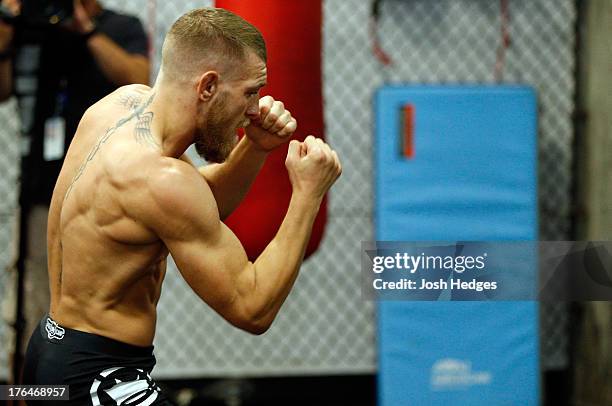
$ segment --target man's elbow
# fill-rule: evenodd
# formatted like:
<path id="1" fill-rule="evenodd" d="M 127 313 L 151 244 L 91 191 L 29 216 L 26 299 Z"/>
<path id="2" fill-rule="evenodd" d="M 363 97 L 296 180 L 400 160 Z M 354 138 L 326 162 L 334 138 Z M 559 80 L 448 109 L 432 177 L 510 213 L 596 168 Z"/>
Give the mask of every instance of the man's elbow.
<path id="1" fill-rule="evenodd" d="M 133 84 L 138 84 L 149 85 L 150 79 L 149 61 L 141 56 L 131 57 L 129 64 L 117 65 L 112 72 L 108 72 L 107 77 L 111 82 L 118 86 L 123 86 Z"/>
<path id="2" fill-rule="evenodd" d="M 150 83 L 149 74 L 148 70 L 144 71 L 139 71 L 134 73 L 130 81 L 131 83 L 129 84 L 138 84 L 147 85 L 147 87 Z"/>
<path id="3" fill-rule="evenodd" d="M 268 331 L 272 324 L 273 319 L 261 318 L 245 318 L 233 324 L 240 329 L 254 335 L 261 335 Z"/>
<path id="4" fill-rule="evenodd" d="M 6 102 L 12 95 L 13 94 L 9 91 L 0 90 L 0 103 Z"/>
<path id="5" fill-rule="evenodd" d="M 261 335 L 268 331 L 270 325 L 263 325 L 253 324 L 246 328 L 243 328 L 243 330 L 253 335 Z"/>
<path id="6" fill-rule="evenodd" d="M 122 86 L 134 84 L 138 84 L 149 85 L 149 77 L 148 72 L 144 72 L 139 70 L 124 72 L 120 75 L 116 77 L 113 81 L 117 86 Z"/>
<path id="7" fill-rule="evenodd" d="M 130 82 L 137 84 L 149 85 L 150 79 L 150 69 L 149 60 L 141 56 L 134 56 L 132 60 L 131 72 L 130 77 Z"/>
<path id="8" fill-rule="evenodd" d="M 271 314 L 263 309 L 259 309 L 255 310 L 243 304 L 237 308 L 233 308 L 238 311 L 233 312 L 233 315 L 226 318 L 231 324 L 240 329 L 254 335 L 262 335 L 269 329 L 273 322 L 275 317 Z"/>

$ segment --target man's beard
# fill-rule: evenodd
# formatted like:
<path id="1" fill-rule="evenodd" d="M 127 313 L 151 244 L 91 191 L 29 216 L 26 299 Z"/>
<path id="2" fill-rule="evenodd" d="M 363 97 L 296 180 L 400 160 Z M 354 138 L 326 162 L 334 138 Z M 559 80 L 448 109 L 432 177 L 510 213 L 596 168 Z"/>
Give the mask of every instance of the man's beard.
<path id="1" fill-rule="evenodd" d="M 226 110 L 227 105 L 225 96 L 209 109 L 207 123 L 203 125 L 204 117 L 199 106 L 195 142 L 195 147 L 198 154 L 208 162 L 221 163 L 225 161 L 235 146 L 236 140 L 236 129 Z"/>

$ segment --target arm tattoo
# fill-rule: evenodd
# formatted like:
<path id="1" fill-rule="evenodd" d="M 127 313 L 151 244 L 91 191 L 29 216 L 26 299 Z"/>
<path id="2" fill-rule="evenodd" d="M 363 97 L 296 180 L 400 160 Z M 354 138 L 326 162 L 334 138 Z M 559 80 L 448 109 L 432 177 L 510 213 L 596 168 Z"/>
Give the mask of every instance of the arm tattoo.
<path id="1" fill-rule="evenodd" d="M 84 162 L 82 163 L 69 186 L 65 195 L 64 200 L 67 199 L 77 180 L 81 177 L 90 161 L 91 162 L 103 144 L 121 127 L 133 119 L 137 118 L 136 130 L 138 133 L 139 124 L 145 116 L 149 117 L 147 123 L 146 129 L 147 135 L 151 138 L 151 142 L 155 143 L 151 134 L 150 133 L 150 124 L 153 116 L 152 112 L 143 113 L 145 109 L 149 106 L 155 96 L 154 92 L 145 103 L 136 108 L 127 116 L 122 118 L 112 127 L 107 130 L 104 135 L 99 138 L 90 151 Z"/>

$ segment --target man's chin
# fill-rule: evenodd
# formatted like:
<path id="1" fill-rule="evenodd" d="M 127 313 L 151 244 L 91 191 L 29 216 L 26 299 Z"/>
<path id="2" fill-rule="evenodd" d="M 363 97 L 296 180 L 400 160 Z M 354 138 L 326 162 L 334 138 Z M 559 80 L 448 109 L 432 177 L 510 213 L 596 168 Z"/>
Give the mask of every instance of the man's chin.
<path id="1" fill-rule="evenodd" d="M 232 137 L 228 141 L 225 145 L 218 145 L 212 148 L 207 148 L 202 144 L 196 143 L 196 151 L 200 157 L 210 163 L 221 163 L 225 162 L 233 150 L 239 142 L 239 137 L 237 133 L 234 133 Z"/>
<path id="2" fill-rule="evenodd" d="M 229 154 L 224 155 L 226 156 L 216 155 L 204 154 L 200 154 L 200 157 L 209 163 L 215 163 L 219 164 L 224 163 L 229 155 Z"/>
<path id="3" fill-rule="evenodd" d="M 205 160 L 210 163 L 224 163 L 227 159 L 235 146 L 235 143 L 232 147 L 225 150 L 218 150 L 213 152 L 209 151 L 201 151 L 204 153 L 198 152 L 201 158 Z"/>

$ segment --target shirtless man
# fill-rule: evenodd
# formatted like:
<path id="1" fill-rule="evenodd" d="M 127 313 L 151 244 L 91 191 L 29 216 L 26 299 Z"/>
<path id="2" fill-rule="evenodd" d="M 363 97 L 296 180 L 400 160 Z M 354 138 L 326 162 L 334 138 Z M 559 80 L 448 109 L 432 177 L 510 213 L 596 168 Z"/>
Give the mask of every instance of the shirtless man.
<path id="1" fill-rule="evenodd" d="M 338 156 L 321 140 L 309 135 L 304 142 L 291 141 L 286 161 L 293 192 L 287 214 L 275 238 L 254 263 L 249 261 L 239 241 L 222 222 L 239 204 L 271 150 L 288 141 L 298 125 L 284 105 L 268 96 L 259 99 L 259 89 L 266 84 L 266 49 L 261 33 L 246 21 L 226 10 L 205 8 L 191 11 L 176 20 L 163 44 L 161 70 L 153 89 L 142 85 L 124 86 L 95 104 L 83 115 L 54 190 L 49 216 L 48 246 L 51 299 L 50 310 L 29 342 L 24 371 L 24 384 L 69 384 L 71 402 L 57 402 L 62 405 L 121 404 L 130 398 L 134 405 L 170 404 L 149 375 L 155 362 L 152 345 L 156 320 L 156 310 L 169 252 L 192 290 L 232 325 L 259 335 L 269 328 L 295 281 L 321 200 L 342 171 Z M 211 165 L 196 169 L 183 154 L 191 143 Z M 244 126 L 246 134 L 238 144 L 235 131 Z"/>

